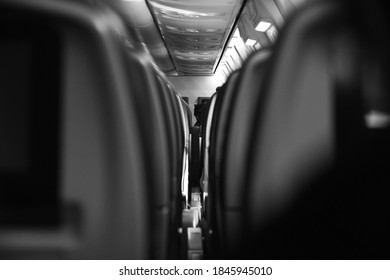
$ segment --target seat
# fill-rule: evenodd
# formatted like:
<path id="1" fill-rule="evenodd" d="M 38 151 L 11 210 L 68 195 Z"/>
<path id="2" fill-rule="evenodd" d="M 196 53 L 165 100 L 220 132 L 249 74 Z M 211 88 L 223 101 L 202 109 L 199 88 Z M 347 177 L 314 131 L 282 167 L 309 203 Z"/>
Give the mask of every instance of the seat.
<path id="1" fill-rule="evenodd" d="M 180 117 L 184 142 L 184 146 L 182 162 L 182 168 L 181 185 L 180 190 L 181 188 L 182 202 L 185 204 L 181 207 L 183 208 L 186 203 L 185 200 L 186 200 L 185 196 L 188 195 L 189 179 L 189 169 L 190 147 L 190 129 L 192 122 L 190 109 L 186 102 L 183 100 L 179 94 L 175 92 L 176 99 L 179 105 L 180 113 Z"/>
<path id="2" fill-rule="evenodd" d="M 387 114 L 389 107 L 387 95 L 388 85 L 382 77 L 388 76 L 388 60 L 382 44 L 386 44 L 386 39 L 375 37 L 366 38 L 373 26 L 366 24 L 371 18 L 359 8 L 353 9 L 344 2 L 329 1 L 314 3 L 306 7 L 292 18 L 281 33 L 275 51 L 271 57 L 267 83 L 262 88 L 263 97 L 258 106 L 250 148 L 251 156 L 245 176 L 243 200 L 246 206 L 243 223 L 238 226 L 241 238 L 235 241 L 240 242 L 241 250 L 232 256 L 236 258 L 273 259 L 373 259 L 388 258 L 389 243 L 386 237 L 389 233 L 388 213 L 389 209 L 384 198 L 389 196 L 389 176 L 383 172 L 390 154 L 387 142 L 389 128 L 385 126 L 378 130 L 368 126 L 365 122 L 365 117 L 369 111 L 379 107 Z M 366 69 L 376 70 L 376 78 L 367 74 Z"/>
<path id="3" fill-rule="evenodd" d="M 134 49 L 126 45 L 127 30 L 121 19 L 102 3 L 92 5 L 87 1 L 38 0 L 34 1 L 17 0 L 0 2 L 1 23 L 0 46 L 0 59 L 14 69 L 7 75 L 2 75 L 0 80 L 1 98 L 6 106 L 15 109 L 5 111 L 1 115 L 2 152 L 8 149 L 8 155 L 1 161 L 0 178 L 4 191 L 0 202 L 2 211 L 7 210 L 9 214 L 0 220 L 0 258 L 11 259 L 134 259 L 168 258 L 172 208 L 172 181 L 167 126 L 158 96 L 160 92 L 156 72 L 149 55 L 140 49 Z"/>
<path id="4" fill-rule="evenodd" d="M 206 127 L 206 134 L 211 136 L 210 140 L 206 139 L 206 159 L 212 158 L 210 166 L 204 173 L 205 185 L 210 194 L 210 205 L 206 205 L 208 211 L 207 218 L 209 226 L 216 237 L 213 237 L 214 241 L 210 241 L 210 246 L 217 241 L 220 245 L 210 249 L 212 258 L 227 258 L 240 248 L 240 243 L 235 241 L 239 239 L 240 224 L 243 219 L 243 183 L 245 179 L 245 173 L 248 168 L 247 164 L 249 157 L 253 123 L 259 101 L 261 97 L 260 89 L 266 67 L 266 62 L 272 50 L 264 49 L 251 56 L 242 67 L 239 72 L 235 72 L 212 101 L 210 108 L 214 114 L 207 119 L 211 127 Z M 204 166 L 209 166 L 208 161 Z"/>
<path id="5" fill-rule="evenodd" d="M 209 183 L 209 157 L 210 141 L 210 137 L 211 127 L 216 100 L 218 98 L 218 94 L 215 92 L 207 103 L 205 110 L 203 119 L 205 119 L 202 124 L 203 128 L 202 130 L 201 161 L 202 174 L 200 179 L 201 187 L 203 194 L 203 198 L 204 204 L 207 204 L 206 199 L 208 195 Z"/>
<path id="6" fill-rule="evenodd" d="M 181 221 L 182 200 L 181 187 L 183 172 L 183 153 L 185 148 L 184 143 L 184 139 L 185 137 L 182 122 L 181 124 L 180 106 L 176 97 L 176 94 L 163 77 L 159 75 L 160 91 L 158 95 L 160 98 L 160 103 L 163 108 L 164 112 L 166 126 L 165 126 L 169 136 L 169 142 L 168 140 L 170 154 L 169 163 L 172 167 L 171 171 L 170 202 L 170 214 L 169 235 L 168 233 L 169 242 L 165 242 L 168 244 L 167 251 L 169 258 L 177 259 L 180 253 L 180 236 L 178 232 Z"/>
<path id="7" fill-rule="evenodd" d="M 221 253 L 226 258 L 235 257 L 235 253 L 241 249 L 240 244 L 234 241 L 243 237 L 240 235 L 241 223 L 245 219 L 244 212 L 245 200 L 244 202 L 246 173 L 251 167 L 249 163 L 252 152 L 251 148 L 253 132 L 258 123 L 255 121 L 255 117 L 258 112 L 258 105 L 261 101 L 263 84 L 268 82 L 265 74 L 269 66 L 268 61 L 271 54 L 271 49 L 263 49 L 250 56 L 242 68 L 235 87 L 236 95 L 228 117 L 228 127 L 224 136 L 224 142 L 222 145 L 220 173 L 220 180 L 217 186 L 219 194 L 217 198 L 221 214 L 220 230 L 223 250 Z"/>
<path id="8" fill-rule="evenodd" d="M 222 86 L 218 92 L 214 107 L 212 121 L 210 129 L 209 158 L 209 182 L 207 187 L 208 195 L 206 206 L 206 217 L 208 230 L 212 232 L 212 235 L 207 237 L 209 249 L 209 258 L 221 258 L 220 252 L 221 250 L 221 233 L 217 231 L 221 228 L 219 225 L 220 221 L 219 202 L 218 198 L 220 194 L 219 184 L 220 176 L 219 177 L 223 149 L 224 137 L 228 128 L 228 121 L 230 109 L 235 91 L 236 84 L 239 74 L 238 70 L 231 74 L 226 82 Z"/>

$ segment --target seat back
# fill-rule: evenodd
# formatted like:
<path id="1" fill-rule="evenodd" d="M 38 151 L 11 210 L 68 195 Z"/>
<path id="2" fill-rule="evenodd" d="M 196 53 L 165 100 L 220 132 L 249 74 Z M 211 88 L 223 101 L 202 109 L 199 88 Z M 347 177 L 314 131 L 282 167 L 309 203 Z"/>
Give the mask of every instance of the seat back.
<path id="1" fill-rule="evenodd" d="M 379 220 L 387 219 L 388 208 L 381 197 L 388 197 L 388 188 L 384 187 L 390 179 L 383 171 L 383 161 L 388 155 L 388 149 L 383 144 L 387 133 L 371 137 L 372 131 L 365 125 L 364 116 L 371 107 L 369 100 L 386 92 L 385 83 L 368 83 L 362 74 L 369 64 L 374 69 L 381 64 L 380 57 L 373 58 L 371 52 L 376 49 L 377 40 L 372 41 L 374 47 L 366 45 L 359 18 L 344 2 L 315 2 L 301 11 L 286 24 L 286 28 L 281 32 L 277 47 L 271 58 L 268 80 L 262 91 L 264 97 L 259 105 L 251 148 L 252 157 L 247 172 L 245 221 L 241 229 L 245 240 L 241 253 L 234 256 L 244 258 L 289 259 L 329 258 L 333 259 L 378 258 L 388 257 L 388 242 L 384 236 L 388 234 L 390 227 Z M 378 248 L 381 242 L 387 249 Z M 381 68 L 379 75 L 387 74 Z M 375 95 L 377 88 L 380 93 Z"/>
<path id="2" fill-rule="evenodd" d="M 236 82 L 240 72 L 233 72 L 230 76 L 226 83 L 221 88 L 218 92 L 218 97 L 215 102 L 212 121 L 210 129 L 209 163 L 209 174 L 208 197 L 208 202 L 206 205 L 206 217 L 208 226 L 213 233 L 210 237 L 210 257 L 215 258 L 221 258 L 220 253 L 222 241 L 222 237 L 218 231 L 222 227 L 220 226 L 221 220 L 220 214 L 221 215 L 219 202 L 220 192 L 219 184 L 220 180 L 220 169 L 223 151 L 224 137 L 228 128 L 228 121 L 230 109 L 235 91 Z"/>
<path id="3" fill-rule="evenodd" d="M 257 124 L 256 117 L 259 102 L 261 102 L 262 95 L 261 91 L 263 84 L 267 82 L 267 78 L 265 74 L 268 68 L 268 59 L 271 54 L 271 49 L 263 49 L 250 56 L 242 68 L 235 87 L 236 95 L 228 119 L 229 124 L 224 137 L 223 149 L 222 153 L 220 182 L 218 186 L 220 190 L 218 198 L 220 201 L 217 205 L 221 206 L 221 226 L 220 231 L 223 236 L 223 253 L 224 257 L 234 257 L 235 252 L 241 249 L 241 244 L 234 241 L 241 238 L 240 233 L 244 217 L 246 173 L 250 166 L 249 164 L 252 153 L 251 147 L 252 136 Z"/>
<path id="4" fill-rule="evenodd" d="M 0 96 L 6 106 L 16 110 L 3 112 L 1 116 L 1 151 L 7 151 L 0 168 L 0 175 L 3 193 L 0 207 L 10 210 L 10 214 L 0 220 L 0 258 L 47 259 L 134 259 L 167 258 L 170 221 L 168 207 L 171 203 L 172 183 L 169 171 L 168 138 L 164 126 L 162 109 L 155 96 L 159 93 L 156 73 L 149 57 L 145 52 L 125 47 L 126 29 L 120 18 L 107 7 L 80 1 L 43 0 L 31 1 L 1 1 L 1 28 L 0 45 L 2 65 L 14 67 L 6 76 L 0 76 Z M 11 203 L 3 203 L 9 199 Z"/>

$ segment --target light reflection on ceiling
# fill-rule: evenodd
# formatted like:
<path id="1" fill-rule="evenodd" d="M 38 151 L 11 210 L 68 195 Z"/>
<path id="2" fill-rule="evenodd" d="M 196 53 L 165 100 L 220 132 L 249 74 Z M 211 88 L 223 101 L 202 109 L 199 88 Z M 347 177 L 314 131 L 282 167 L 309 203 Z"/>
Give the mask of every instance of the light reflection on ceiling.
<path id="1" fill-rule="evenodd" d="M 149 6 L 154 16 L 177 71 L 179 75 L 204 75 L 213 74 L 218 64 L 227 41 L 237 17 L 245 0 L 147 0 Z"/>

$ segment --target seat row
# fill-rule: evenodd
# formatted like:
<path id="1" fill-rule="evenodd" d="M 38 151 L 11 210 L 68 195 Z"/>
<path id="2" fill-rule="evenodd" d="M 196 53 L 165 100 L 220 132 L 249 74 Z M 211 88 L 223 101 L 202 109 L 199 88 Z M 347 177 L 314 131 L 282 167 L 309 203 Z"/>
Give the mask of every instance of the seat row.
<path id="1" fill-rule="evenodd" d="M 0 168 L 0 259 L 160 259 L 179 258 L 181 241 L 177 229 L 180 225 L 183 196 L 187 191 L 188 179 L 190 109 L 152 62 L 148 53 L 133 41 L 122 19 L 101 1 L 27 0 L 0 1 L 0 147 L 1 151 Z"/>
<path id="2" fill-rule="evenodd" d="M 390 245 L 387 237 L 390 231 L 388 198 L 390 193 L 390 176 L 387 171 L 390 156 L 389 141 L 390 110 L 388 77 L 389 73 L 388 36 L 379 32 L 388 28 L 388 21 L 378 5 L 368 4 L 372 13 L 367 14 L 367 3 L 343 1 L 317 1 L 306 6 L 287 21 L 274 48 L 259 50 L 248 59 L 240 70 L 231 74 L 227 81 L 209 100 L 207 121 L 202 124 L 205 136 L 203 148 L 203 173 L 200 179 L 205 205 L 205 248 L 207 258 L 254 259 L 389 259 Z"/>

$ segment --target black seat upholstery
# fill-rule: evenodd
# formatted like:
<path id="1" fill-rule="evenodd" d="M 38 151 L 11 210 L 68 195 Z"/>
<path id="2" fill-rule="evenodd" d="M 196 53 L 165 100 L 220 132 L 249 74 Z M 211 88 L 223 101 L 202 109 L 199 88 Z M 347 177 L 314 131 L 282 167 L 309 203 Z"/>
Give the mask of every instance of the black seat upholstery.
<path id="1" fill-rule="evenodd" d="M 129 77 L 129 81 L 138 81 L 130 84 L 136 93 L 133 96 L 138 116 L 138 120 L 141 124 L 143 148 L 145 155 L 144 159 L 146 163 L 147 172 L 145 175 L 148 181 L 148 190 L 149 192 L 148 203 L 152 210 L 152 215 L 146 218 L 153 226 L 152 235 L 151 252 L 152 258 L 163 259 L 168 257 L 171 219 L 174 207 L 172 203 L 174 186 L 173 182 L 174 178 L 174 158 L 175 154 L 172 139 L 175 129 L 172 125 L 173 115 L 167 111 L 171 103 L 162 103 L 162 96 L 164 94 L 162 81 L 158 77 L 156 72 L 153 66 L 150 62 L 146 54 L 129 50 L 127 60 L 130 70 L 133 75 Z"/>
<path id="2" fill-rule="evenodd" d="M 210 238 L 209 246 L 211 246 L 210 251 L 210 258 L 220 258 L 221 242 L 222 238 L 219 232 L 221 219 L 220 218 L 219 206 L 220 188 L 219 190 L 220 170 L 222 156 L 224 137 L 228 128 L 228 121 L 230 109 L 232 105 L 231 101 L 235 92 L 236 83 L 240 72 L 233 72 L 230 76 L 226 83 L 222 86 L 217 95 L 214 107 L 212 122 L 210 130 L 209 165 L 208 200 L 206 206 L 206 216 L 208 227 L 212 230 L 213 234 Z"/>
<path id="3" fill-rule="evenodd" d="M 1 201 L 2 206 L 12 210 L 12 206 L 5 205 L 4 200 L 15 198 L 14 192 L 28 194 L 29 190 L 9 176 L 13 172 L 27 174 L 30 162 L 22 157 L 37 153 L 44 158 L 32 161 L 35 165 L 32 183 L 46 181 L 40 194 L 46 193 L 45 188 L 54 190 L 39 199 L 52 201 L 48 204 L 31 202 L 17 205 L 20 213 L 14 213 L 0 220 L 0 258 L 49 259 L 141 259 L 175 257 L 170 254 L 170 234 L 177 226 L 172 220 L 176 187 L 173 182 L 178 163 L 173 166 L 173 147 L 180 128 L 175 116 L 165 119 L 168 107 L 162 107 L 160 98 L 164 81 L 157 73 L 148 55 L 141 49 L 133 49 L 125 45 L 127 31 L 121 19 L 107 7 L 100 3 L 92 5 L 87 1 L 73 1 L 49 0 L 28 1 L 18 0 L 0 2 L 1 17 L 0 58 L 11 57 L 11 61 L 17 62 L 20 55 L 30 62 L 31 70 L 14 69 L 10 83 L 1 78 L 0 84 L 2 98 L 11 106 L 18 108 L 20 104 L 6 96 L 20 96 L 22 116 L 32 111 L 34 122 L 30 123 L 23 116 L 18 122 L 10 124 L 6 119 L 5 113 L 1 115 L 1 134 L 9 132 L 8 125 L 16 126 L 16 131 L 1 139 L 18 139 L 23 136 L 31 140 L 32 144 L 16 141 L 12 144 L 1 142 L 1 149 L 10 149 L 11 157 L 18 156 L 13 162 L 2 156 L 0 175 L 3 190 L 4 182 L 9 187 Z M 30 216 L 44 215 L 26 223 L 23 216 L 32 206 L 35 210 Z M 18 86 L 18 82 L 24 78 L 33 90 Z M 46 45 L 46 53 L 34 51 L 37 46 Z M 10 37 L 11 45 L 4 32 L 15 34 Z M 14 154 L 20 147 L 24 153 L 19 155 Z M 22 61 L 14 66 L 26 68 Z M 39 143 L 41 139 L 45 145 L 45 151 Z M 170 104 L 177 101 L 173 97 Z M 177 109 L 169 107 L 177 114 Z"/>
<path id="4" fill-rule="evenodd" d="M 258 107 L 250 150 L 252 154 L 244 185 L 245 219 L 241 227 L 241 252 L 234 255 L 235 258 L 295 259 L 388 258 L 389 243 L 386 237 L 389 233 L 388 213 L 389 209 L 383 197 L 389 197 L 389 177 L 384 171 L 389 154 L 387 144 L 388 128 L 374 131 L 363 122 L 365 115 L 377 101 L 377 95 L 382 100 L 388 88 L 383 81 L 365 80 L 363 73 L 367 66 L 382 70 L 376 74 L 383 75 L 388 74 L 381 65 L 383 61 L 376 55 L 372 56 L 371 52 L 378 49 L 377 40 L 373 38 L 373 46 L 368 46 L 358 12 L 340 2 L 318 2 L 305 8 L 288 22 L 281 33 L 277 47 L 271 58 L 267 84 L 261 89 L 263 97 Z"/>
<path id="5" fill-rule="evenodd" d="M 59 190 L 58 181 L 58 143 L 60 131 L 57 124 L 59 120 L 60 96 L 52 93 L 59 91 L 59 72 L 61 40 L 54 28 L 45 26 L 36 21 L 26 28 L 21 25 L 14 25 L 10 28 L 6 25 L 1 27 L 0 64 L 0 90 L 1 96 L 0 107 L 0 183 L 1 187 L 0 204 L 1 211 L 0 223 L 4 225 L 15 226 L 22 224 L 39 224 L 47 226 L 56 226 L 59 222 L 58 194 Z M 8 22 L 7 15 L 2 14 L 2 20 Z M 51 104 L 50 108 L 46 106 L 46 102 Z M 47 80 L 39 79 L 42 75 Z"/>
<path id="6" fill-rule="evenodd" d="M 213 110 L 212 127 L 210 131 L 209 146 L 206 151 L 207 158 L 210 153 L 210 167 L 205 171 L 206 177 L 206 185 L 210 195 L 210 203 L 206 204 L 208 225 L 213 230 L 213 248 L 211 248 L 211 257 L 216 258 L 222 257 L 226 258 L 238 250 L 236 246 L 240 247 L 240 243 L 235 241 L 239 238 L 240 224 L 243 220 L 243 202 L 245 173 L 248 168 L 252 130 L 255 125 L 254 118 L 261 94 L 260 90 L 261 86 L 260 80 L 264 79 L 264 74 L 266 67 L 265 62 L 271 50 L 262 50 L 249 58 L 240 71 L 233 73 L 217 95 L 213 103 Z"/>
<path id="7" fill-rule="evenodd" d="M 228 120 L 229 125 L 224 138 L 221 166 L 221 178 L 218 186 L 219 190 L 219 196 L 220 202 L 216 204 L 221 207 L 221 226 L 223 245 L 222 245 L 224 257 L 234 256 L 234 252 L 240 249 L 240 244 L 234 241 L 240 238 L 241 223 L 244 219 L 244 207 L 245 203 L 243 197 L 245 194 L 245 174 L 250 167 L 249 163 L 252 153 L 251 146 L 252 137 L 254 129 L 257 125 L 255 118 L 258 104 L 261 100 L 262 96 L 261 88 L 266 81 L 265 73 L 268 68 L 268 59 L 271 53 L 271 49 L 263 49 L 251 56 L 242 68 L 235 88 L 236 94 Z"/>
<path id="8" fill-rule="evenodd" d="M 169 163 L 172 167 L 171 171 L 170 202 L 171 214 L 170 212 L 169 233 L 167 244 L 167 253 L 170 258 L 177 258 L 179 254 L 180 238 L 177 230 L 180 226 L 182 205 L 181 202 L 181 184 L 183 173 L 183 165 L 184 137 L 183 126 L 181 122 L 180 109 L 178 101 L 175 93 L 162 77 L 159 77 L 160 89 L 159 98 L 160 96 L 160 104 L 164 110 L 166 130 L 169 132 L 169 146 L 170 156 Z"/>

